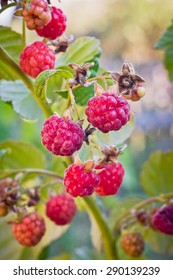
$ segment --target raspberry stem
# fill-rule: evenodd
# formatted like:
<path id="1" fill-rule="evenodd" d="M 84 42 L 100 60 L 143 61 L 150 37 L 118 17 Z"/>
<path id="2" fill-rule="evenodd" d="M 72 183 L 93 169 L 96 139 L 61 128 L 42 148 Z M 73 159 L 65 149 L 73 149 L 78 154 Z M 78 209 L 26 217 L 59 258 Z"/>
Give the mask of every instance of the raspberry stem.
<path id="1" fill-rule="evenodd" d="M 19 168 L 21 169 L 16 169 L 6 170 L 5 172 L 5 176 L 9 176 L 13 174 L 19 173 L 34 174 L 38 174 L 47 176 L 56 178 L 60 181 L 63 181 L 63 177 L 59 176 L 57 173 L 47 170 L 42 169 L 26 168 Z"/>
<path id="2" fill-rule="evenodd" d="M 26 34 L 25 21 L 23 17 L 22 22 L 22 36 L 23 46 L 25 49 L 26 43 Z"/>
<path id="3" fill-rule="evenodd" d="M 93 198 L 88 196 L 88 197 L 81 198 L 83 199 L 87 211 L 92 214 L 102 234 L 105 251 L 106 254 L 108 259 L 113 260 L 118 259 L 118 258 L 117 254 L 113 237 L 109 228 L 106 222 L 101 214 L 101 212 L 99 208 L 95 202 L 94 202 Z"/>
<path id="4" fill-rule="evenodd" d="M 165 202 L 170 199 L 173 198 L 173 193 L 168 193 L 166 194 L 161 194 L 158 196 L 148 198 L 144 200 L 143 201 L 136 204 L 131 208 L 126 211 L 121 215 L 119 217 L 116 222 L 115 227 L 114 225 L 114 229 L 115 233 L 118 229 L 121 222 L 125 217 L 126 219 L 128 215 L 131 215 L 133 209 L 134 210 L 139 209 L 151 203 L 156 202 L 163 202 L 161 203 Z"/>

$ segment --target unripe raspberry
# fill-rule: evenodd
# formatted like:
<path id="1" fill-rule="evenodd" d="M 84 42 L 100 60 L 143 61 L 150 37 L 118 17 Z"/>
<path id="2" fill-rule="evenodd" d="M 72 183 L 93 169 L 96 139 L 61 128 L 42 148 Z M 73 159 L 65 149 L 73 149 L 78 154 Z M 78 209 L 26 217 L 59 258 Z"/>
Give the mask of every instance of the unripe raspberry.
<path id="1" fill-rule="evenodd" d="M 41 132 L 42 138 L 42 143 L 46 148 L 49 151 L 56 155 L 66 156 L 70 156 L 75 152 L 81 148 L 85 135 L 85 134 L 82 128 L 76 123 L 71 120 L 67 119 L 66 120 L 57 116 L 53 115 L 45 121 Z"/>
<path id="2" fill-rule="evenodd" d="M 43 236 L 45 232 L 45 223 L 43 217 L 38 214 L 34 212 L 33 212 L 24 217 L 21 222 L 13 222 L 12 227 L 12 231 L 16 240 L 17 240 L 21 245 L 30 247 L 33 246 L 37 245 Z"/>
<path id="3" fill-rule="evenodd" d="M 62 10 L 57 8 L 53 6 L 52 7 L 51 17 L 52 17 L 50 22 L 42 28 L 36 29 L 36 31 L 39 36 L 49 38 L 50 40 L 54 40 L 55 39 L 63 34 L 66 28 L 66 16 L 64 15 Z"/>
<path id="4" fill-rule="evenodd" d="M 48 24 L 50 22 L 51 18 L 51 12 L 49 7 L 47 1 L 43 0 L 31 0 L 31 2 L 29 3 L 25 3 L 24 6 L 22 13 L 23 16 L 25 21 L 26 21 L 26 25 L 28 29 L 33 30 L 37 28 L 41 28 Z"/>
<path id="5" fill-rule="evenodd" d="M 173 235 L 173 207 L 171 204 L 170 206 L 166 206 L 162 207 L 155 212 L 152 217 L 151 223 L 153 227 L 161 232 L 169 235 Z"/>
<path id="6" fill-rule="evenodd" d="M 46 213 L 48 217 L 58 225 L 64 225 L 69 224 L 74 217 L 76 213 L 77 209 L 73 198 L 68 195 L 64 194 L 60 194 L 62 195 L 57 195 L 50 198 L 46 204 Z"/>
<path id="7" fill-rule="evenodd" d="M 103 196 L 113 195 L 117 193 L 121 185 L 123 179 L 124 173 L 124 169 L 121 163 L 119 162 L 117 163 L 110 163 L 100 164 L 95 166 L 95 169 L 102 170 L 100 173 L 98 173 L 100 179 L 100 183 L 98 185 L 95 189 L 95 191 L 98 195 Z"/>
<path id="8" fill-rule="evenodd" d="M 135 257 L 139 257 L 142 253 L 144 249 L 145 246 L 144 241 L 140 233 L 134 232 L 135 233 L 131 233 L 123 234 L 121 238 L 121 245 L 124 251 L 130 256 Z"/>
<path id="9" fill-rule="evenodd" d="M 100 180 L 98 175 L 95 173 L 91 171 L 86 171 L 83 164 L 72 164 L 66 169 L 64 179 L 64 184 L 67 192 L 74 197 L 81 196 L 81 197 L 90 195 L 94 192 L 94 188 L 98 185 Z"/>
<path id="10" fill-rule="evenodd" d="M 47 46 L 44 42 L 37 41 L 24 48 L 20 55 L 20 66 L 24 73 L 25 73 L 34 78 L 35 78 L 39 75 L 38 74 L 45 70 L 53 69 L 55 64 L 55 56 L 54 51 Z"/>
<path id="11" fill-rule="evenodd" d="M 85 114 L 87 115 L 87 119 L 93 126 L 98 128 L 98 129 L 104 133 L 111 131 L 115 130 L 114 131 L 118 130 L 129 121 L 130 117 L 130 107 L 128 103 L 124 97 L 119 96 L 116 94 L 106 93 L 104 93 L 100 96 L 96 96 L 89 99 L 87 109 L 86 107 Z"/>

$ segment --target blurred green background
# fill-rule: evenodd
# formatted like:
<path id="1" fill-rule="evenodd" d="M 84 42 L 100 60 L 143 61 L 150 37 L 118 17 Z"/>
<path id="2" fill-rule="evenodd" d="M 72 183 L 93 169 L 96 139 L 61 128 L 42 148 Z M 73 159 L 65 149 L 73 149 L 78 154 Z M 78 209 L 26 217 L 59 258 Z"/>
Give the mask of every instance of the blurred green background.
<path id="1" fill-rule="evenodd" d="M 103 52 L 101 59 L 101 66 L 109 70 L 120 72 L 121 66 L 125 59 L 134 64 L 137 73 L 145 79 L 146 95 L 141 101 L 130 104 L 135 115 L 135 128 L 132 133 L 130 138 L 126 142 L 128 145 L 126 151 L 120 160 L 124 163 L 126 172 L 124 182 L 119 193 L 120 196 L 127 197 L 137 195 L 144 195 L 140 183 L 140 174 L 143 163 L 153 151 L 158 150 L 166 151 L 173 149 L 173 86 L 169 79 L 162 63 L 162 52 L 154 49 L 154 45 L 161 35 L 170 24 L 173 17 L 173 1 L 169 0 L 162 1 L 160 0 L 76 0 L 62 0 L 60 4 L 58 1 L 50 1 L 54 4 L 62 9 L 67 16 L 68 20 L 66 35 L 73 34 L 75 38 L 85 35 L 94 36 L 100 39 Z M 30 123 L 22 120 L 11 108 L 8 104 L 5 104 L 0 101 L 0 140 L 13 139 L 22 139 L 34 143 L 43 150 L 40 141 L 40 130 L 43 120 L 42 118 L 37 122 Z M 83 227 L 86 227 L 86 240 L 88 237 L 88 226 L 88 219 L 85 213 L 81 213 L 76 219 L 76 226 L 83 220 Z M 13 18 L 10 24 L 14 30 L 20 32 L 21 26 L 19 18 Z M 27 43 L 32 42 L 38 38 L 34 32 L 27 31 Z M 172 258 L 172 256 L 155 254 L 150 251 L 149 258 Z M 105 205 L 111 205 L 113 198 L 105 198 Z M 79 255 L 83 253 L 83 250 L 79 251 Z M 0 22 L 2 22 L 2 15 L 0 16 Z M 90 241 L 84 240 L 90 245 Z M 52 249 L 56 244 L 52 244 Z M 84 259 L 87 258 L 85 254 Z"/>

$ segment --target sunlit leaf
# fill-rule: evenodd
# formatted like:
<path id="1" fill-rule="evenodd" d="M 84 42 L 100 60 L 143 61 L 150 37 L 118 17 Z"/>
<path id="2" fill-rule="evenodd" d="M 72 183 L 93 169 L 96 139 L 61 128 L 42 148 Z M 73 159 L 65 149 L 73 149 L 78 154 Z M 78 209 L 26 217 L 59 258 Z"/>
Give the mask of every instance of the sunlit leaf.
<path id="1" fill-rule="evenodd" d="M 173 184 L 172 168 L 173 164 L 173 151 L 165 152 L 159 151 L 152 153 L 148 160 L 144 163 L 141 174 L 141 182 L 142 186 L 147 194 L 150 196 L 158 195 L 164 193 L 172 192 Z"/>

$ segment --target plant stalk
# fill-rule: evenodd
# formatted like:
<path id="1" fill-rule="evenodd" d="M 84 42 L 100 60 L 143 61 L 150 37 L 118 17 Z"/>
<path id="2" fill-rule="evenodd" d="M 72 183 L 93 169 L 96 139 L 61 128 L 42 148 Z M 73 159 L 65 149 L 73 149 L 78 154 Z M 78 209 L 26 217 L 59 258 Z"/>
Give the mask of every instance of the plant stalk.
<path id="1" fill-rule="evenodd" d="M 12 169 L 4 171 L 9 175 L 7 176 L 14 174 L 20 173 L 33 174 L 37 174 L 46 176 L 53 177 L 59 180 L 59 181 L 63 181 L 63 177 L 60 176 L 56 173 L 48 170 L 33 168 L 21 168 L 19 169 Z"/>
<path id="2" fill-rule="evenodd" d="M 93 198 L 88 196 L 83 198 L 83 201 L 85 205 L 86 210 L 93 215 L 94 218 L 102 234 L 103 240 L 104 249 L 108 259 L 113 260 L 118 259 L 114 239 L 108 226 L 102 215 L 100 210 L 96 203 L 94 202 Z"/>

